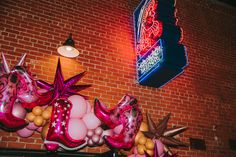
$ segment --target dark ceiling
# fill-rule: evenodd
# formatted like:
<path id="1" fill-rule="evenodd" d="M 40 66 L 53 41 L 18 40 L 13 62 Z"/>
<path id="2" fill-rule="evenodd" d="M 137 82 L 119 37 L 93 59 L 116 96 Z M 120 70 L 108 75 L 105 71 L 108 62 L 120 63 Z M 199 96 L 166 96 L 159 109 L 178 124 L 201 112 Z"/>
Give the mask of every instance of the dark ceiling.
<path id="1" fill-rule="evenodd" d="M 236 7 L 236 1 L 234 0 L 217 0 L 223 3 L 227 4 L 231 6 Z"/>

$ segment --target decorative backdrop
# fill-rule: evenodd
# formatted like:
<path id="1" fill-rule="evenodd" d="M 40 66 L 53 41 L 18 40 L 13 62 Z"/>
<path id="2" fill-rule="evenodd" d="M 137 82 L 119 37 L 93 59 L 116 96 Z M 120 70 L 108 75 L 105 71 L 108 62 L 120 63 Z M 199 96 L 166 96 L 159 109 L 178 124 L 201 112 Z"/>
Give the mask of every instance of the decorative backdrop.
<path id="1" fill-rule="evenodd" d="M 5 0 L 0 2 L 0 51 L 4 53 L 11 67 L 17 63 L 23 53 L 29 54 L 26 61 L 30 68 L 33 75 L 37 74 L 37 78 L 52 83 L 54 79 L 54 73 L 56 68 L 58 55 L 55 49 L 65 40 L 69 33 L 73 33 L 73 37 L 76 42 L 76 47 L 80 50 L 81 54 L 76 60 L 61 58 L 62 71 L 66 79 L 86 70 L 87 74 L 80 82 L 84 84 L 90 84 L 94 86 L 80 93 L 91 96 L 89 100 L 91 105 L 95 97 L 101 100 L 110 107 L 122 97 L 125 92 L 136 96 L 144 115 L 147 111 L 155 122 L 171 112 L 172 116 L 169 122 L 169 126 L 179 125 L 191 128 L 180 139 L 188 143 L 188 137 L 206 139 L 207 151 L 198 151 L 185 148 L 178 150 L 180 157 L 192 156 L 196 157 L 223 156 L 236 156 L 235 152 L 229 149 L 228 140 L 236 138 L 236 106 L 236 76 L 235 65 L 236 35 L 234 30 L 236 26 L 235 9 L 206 0 L 201 1 L 179 0 L 175 3 L 178 10 L 179 24 L 184 30 L 184 43 L 188 50 L 189 66 L 182 75 L 161 89 L 140 86 L 134 81 L 136 76 L 132 13 L 140 1 L 136 0 L 104 1 L 93 0 L 89 1 L 84 0 L 71 2 L 65 1 L 17 1 Z M 0 147 L 19 148 L 44 149 L 40 135 L 36 133 L 31 137 L 26 139 L 18 137 L 17 133 L 10 133 L 0 130 Z M 89 149 L 96 152 L 105 151 L 107 147 Z M 213 125 L 217 126 L 214 132 Z"/>

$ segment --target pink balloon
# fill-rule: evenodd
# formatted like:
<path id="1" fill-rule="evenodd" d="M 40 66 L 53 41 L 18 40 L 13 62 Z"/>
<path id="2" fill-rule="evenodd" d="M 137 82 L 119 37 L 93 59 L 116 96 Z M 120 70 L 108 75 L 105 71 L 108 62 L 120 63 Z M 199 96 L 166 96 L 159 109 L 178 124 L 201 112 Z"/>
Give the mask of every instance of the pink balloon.
<path id="1" fill-rule="evenodd" d="M 90 138 L 94 135 L 94 131 L 92 130 L 88 130 L 87 135 L 87 137 L 91 137 Z"/>
<path id="2" fill-rule="evenodd" d="M 105 136 L 113 136 L 113 134 L 114 134 L 112 129 L 107 130 L 103 131 L 102 136 L 102 137 Z"/>
<path id="3" fill-rule="evenodd" d="M 89 101 L 86 101 L 87 105 L 87 109 L 86 113 L 90 113 L 92 109 L 91 104 L 90 105 Z"/>
<path id="4" fill-rule="evenodd" d="M 44 89 L 40 89 L 36 91 L 40 94 L 43 94 L 48 92 L 48 90 Z"/>
<path id="5" fill-rule="evenodd" d="M 158 155 L 161 156 L 164 152 L 164 144 L 159 140 L 154 140 L 154 141 L 156 144 L 158 152 Z"/>
<path id="6" fill-rule="evenodd" d="M 136 155 L 134 154 L 132 154 L 127 157 L 136 157 Z"/>
<path id="7" fill-rule="evenodd" d="M 137 147 L 135 146 L 133 150 L 134 154 L 138 154 Z"/>
<path id="8" fill-rule="evenodd" d="M 35 132 L 26 128 L 24 128 L 22 129 L 17 131 L 16 133 L 21 137 L 26 138 L 31 136 L 31 135 Z"/>
<path id="9" fill-rule="evenodd" d="M 101 146 L 102 145 L 104 144 L 104 140 L 101 136 L 100 139 L 97 145 Z"/>
<path id="10" fill-rule="evenodd" d="M 96 117 L 94 113 L 91 112 L 91 113 L 86 114 L 83 118 L 83 120 L 88 129 L 94 129 L 101 125 L 101 121 Z"/>
<path id="11" fill-rule="evenodd" d="M 120 134 L 121 130 L 122 132 L 123 127 L 122 123 L 121 125 L 116 126 L 113 130 L 115 134 Z"/>
<path id="12" fill-rule="evenodd" d="M 101 127 L 97 127 L 99 128 L 96 128 L 94 132 L 95 132 L 96 135 L 100 136 L 102 134 L 103 130 Z"/>
<path id="13" fill-rule="evenodd" d="M 95 135 L 92 136 L 92 141 L 97 144 L 99 142 L 100 138 L 99 136 L 95 134 Z"/>
<path id="14" fill-rule="evenodd" d="M 73 118 L 72 117 L 69 121 L 68 128 L 68 132 L 71 138 L 75 140 L 83 140 L 86 136 L 87 132 L 87 128 L 83 121 L 79 119 Z"/>
<path id="15" fill-rule="evenodd" d="M 39 127 L 37 130 L 37 132 L 42 132 L 43 127 Z"/>
<path id="16" fill-rule="evenodd" d="M 15 103 L 13 106 L 12 114 L 16 117 L 24 119 L 26 115 L 26 111 L 22 106 L 20 103 Z"/>
<path id="17" fill-rule="evenodd" d="M 73 95 L 69 97 L 68 100 L 72 103 L 72 107 L 70 115 L 70 118 L 81 118 L 86 114 L 87 110 L 87 104 L 86 100 L 82 97 L 78 95 Z"/>
<path id="18" fill-rule="evenodd" d="M 89 139 L 87 143 L 89 147 L 90 146 L 94 146 L 94 144 L 92 140 L 93 139 Z"/>
<path id="19" fill-rule="evenodd" d="M 29 124 L 26 128 L 30 130 L 35 130 L 39 128 L 38 126 L 37 126 L 32 122 L 30 123 Z"/>

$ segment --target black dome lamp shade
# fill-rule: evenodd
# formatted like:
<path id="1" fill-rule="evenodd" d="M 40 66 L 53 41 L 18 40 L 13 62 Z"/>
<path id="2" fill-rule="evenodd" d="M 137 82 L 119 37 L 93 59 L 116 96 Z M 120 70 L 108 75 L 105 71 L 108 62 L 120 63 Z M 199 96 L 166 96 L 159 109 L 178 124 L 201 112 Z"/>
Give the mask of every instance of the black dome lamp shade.
<path id="1" fill-rule="evenodd" d="M 74 58 L 78 56 L 79 55 L 79 51 L 75 48 L 75 43 L 73 39 L 72 38 L 72 33 L 70 33 L 68 38 L 64 43 L 62 46 L 58 47 L 59 48 L 57 50 L 59 54 L 65 57 L 72 58 Z"/>

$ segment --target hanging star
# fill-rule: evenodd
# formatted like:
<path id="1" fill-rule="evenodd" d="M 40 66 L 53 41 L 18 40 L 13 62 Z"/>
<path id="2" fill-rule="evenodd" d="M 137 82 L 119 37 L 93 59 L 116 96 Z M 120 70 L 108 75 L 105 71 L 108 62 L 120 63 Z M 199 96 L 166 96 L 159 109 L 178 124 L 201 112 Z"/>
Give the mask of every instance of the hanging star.
<path id="1" fill-rule="evenodd" d="M 40 80 L 37 81 L 37 84 L 41 89 L 45 89 L 50 92 L 47 92 L 47 94 L 50 94 L 51 99 L 48 104 L 50 104 L 55 100 L 60 97 L 68 97 L 72 95 L 79 95 L 85 98 L 87 98 L 88 97 L 83 95 L 76 93 L 87 88 L 91 86 L 92 85 L 75 85 L 85 74 L 85 72 L 80 73 L 66 80 L 64 80 L 64 78 L 62 74 L 60 59 L 58 59 L 58 62 L 55 76 L 53 84 L 50 84 L 44 81 Z"/>
<path id="2" fill-rule="evenodd" d="M 179 127 L 168 129 L 167 130 L 167 125 L 171 115 L 171 113 L 170 113 L 165 117 L 156 125 L 151 118 L 149 114 L 147 114 L 147 121 L 149 129 L 149 131 L 147 131 L 143 132 L 146 137 L 153 139 L 157 139 L 161 141 L 162 143 L 168 147 L 172 147 L 187 146 L 187 144 L 180 141 L 173 137 L 183 132 L 188 128 L 186 127 Z"/>

